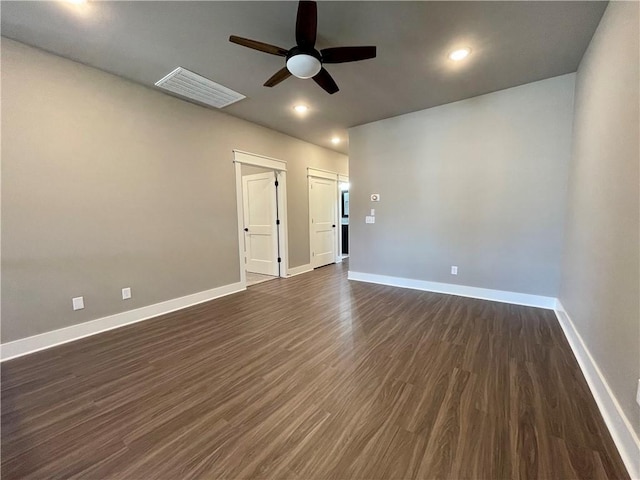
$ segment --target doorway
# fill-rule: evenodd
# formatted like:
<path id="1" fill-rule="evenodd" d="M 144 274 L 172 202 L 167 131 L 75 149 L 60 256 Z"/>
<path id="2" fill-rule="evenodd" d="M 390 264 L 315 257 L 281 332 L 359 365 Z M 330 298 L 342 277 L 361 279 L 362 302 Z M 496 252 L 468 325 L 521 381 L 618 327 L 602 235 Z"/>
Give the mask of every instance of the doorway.
<path id="1" fill-rule="evenodd" d="M 348 258 L 349 254 L 349 189 L 350 185 L 347 177 L 339 176 L 339 201 L 338 201 L 340 212 L 339 248 L 339 254 L 342 259 Z"/>
<path id="2" fill-rule="evenodd" d="M 234 151 L 236 178 L 240 267 L 241 282 L 246 286 L 250 286 L 280 277 L 286 277 L 288 265 L 286 206 L 286 163 L 278 160 L 238 151 Z"/>

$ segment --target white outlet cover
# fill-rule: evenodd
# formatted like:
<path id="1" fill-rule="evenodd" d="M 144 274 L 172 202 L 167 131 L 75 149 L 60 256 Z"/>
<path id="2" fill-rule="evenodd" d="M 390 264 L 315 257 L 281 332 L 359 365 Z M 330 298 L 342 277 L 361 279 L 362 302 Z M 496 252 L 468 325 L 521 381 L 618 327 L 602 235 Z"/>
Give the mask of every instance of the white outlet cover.
<path id="1" fill-rule="evenodd" d="M 375 217 L 373 216 L 366 216 L 365 219 L 365 223 L 370 224 L 374 224 L 375 222 Z"/>
<path id="2" fill-rule="evenodd" d="M 458 273 L 458 267 L 456 266 L 451 266 L 451 274 L 453 275 L 457 275 Z"/>
<path id="3" fill-rule="evenodd" d="M 640 406 L 640 378 L 638 381 L 638 387 L 636 397 L 636 401 Z"/>
<path id="4" fill-rule="evenodd" d="M 127 287 L 122 289 L 122 298 L 123 300 L 130 299 L 132 294 L 131 293 L 131 288 L 129 287 Z"/>
<path id="5" fill-rule="evenodd" d="M 374 193 L 376 194 L 371 194 L 370 198 L 372 202 L 379 202 L 380 200 L 380 194 Z"/>
<path id="6" fill-rule="evenodd" d="M 78 297 L 72 298 L 72 302 L 73 310 L 79 310 L 84 309 L 84 301 L 82 296 Z"/>

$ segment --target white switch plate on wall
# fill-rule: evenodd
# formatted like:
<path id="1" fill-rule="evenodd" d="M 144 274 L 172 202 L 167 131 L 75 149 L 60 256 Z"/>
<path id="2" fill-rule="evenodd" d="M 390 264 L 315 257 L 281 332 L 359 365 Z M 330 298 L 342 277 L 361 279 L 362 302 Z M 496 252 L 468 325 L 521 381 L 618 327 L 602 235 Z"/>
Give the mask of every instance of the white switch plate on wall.
<path id="1" fill-rule="evenodd" d="M 458 267 L 456 266 L 451 266 L 451 274 L 453 275 L 457 275 L 458 273 Z"/>
<path id="2" fill-rule="evenodd" d="M 131 297 L 131 288 L 129 287 L 127 287 L 122 289 L 122 298 L 123 300 L 130 299 Z"/>
<path id="3" fill-rule="evenodd" d="M 638 387 L 636 397 L 636 401 L 640 406 L 640 378 L 638 381 Z"/>
<path id="4" fill-rule="evenodd" d="M 82 296 L 78 297 L 72 298 L 72 302 L 73 310 L 77 310 L 84 309 L 84 301 Z"/>
<path id="5" fill-rule="evenodd" d="M 370 224 L 374 224 L 375 222 L 375 217 L 373 216 L 366 216 L 365 219 L 365 223 Z"/>

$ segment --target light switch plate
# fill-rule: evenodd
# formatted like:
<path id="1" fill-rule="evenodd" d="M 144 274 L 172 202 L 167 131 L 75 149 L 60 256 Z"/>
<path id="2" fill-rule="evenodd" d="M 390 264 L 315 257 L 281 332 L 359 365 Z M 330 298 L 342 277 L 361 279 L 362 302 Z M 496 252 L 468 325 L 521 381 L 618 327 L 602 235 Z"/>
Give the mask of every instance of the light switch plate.
<path id="1" fill-rule="evenodd" d="M 636 397 L 636 401 L 640 406 L 640 378 L 638 381 L 638 387 Z"/>
<path id="2" fill-rule="evenodd" d="M 458 273 L 458 267 L 456 266 L 451 266 L 451 274 L 453 275 L 457 275 Z"/>
<path id="3" fill-rule="evenodd" d="M 122 298 L 123 300 L 130 299 L 132 294 L 131 293 L 131 288 L 129 287 L 127 287 L 122 289 Z"/>
<path id="4" fill-rule="evenodd" d="M 77 310 L 84 309 L 84 301 L 82 296 L 78 297 L 72 298 L 72 302 L 73 310 Z"/>
<path id="5" fill-rule="evenodd" d="M 365 219 L 365 223 L 370 224 L 374 224 L 375 222 L 375 217 L 373 216 L 366 216 Z"/>

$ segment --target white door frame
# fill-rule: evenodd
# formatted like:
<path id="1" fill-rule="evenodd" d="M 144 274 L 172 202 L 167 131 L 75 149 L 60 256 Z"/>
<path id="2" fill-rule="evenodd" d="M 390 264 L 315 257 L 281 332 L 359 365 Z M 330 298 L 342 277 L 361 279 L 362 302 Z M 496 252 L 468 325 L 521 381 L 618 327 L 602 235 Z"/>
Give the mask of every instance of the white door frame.
<path id="1" fill-rule="evenodd" d="M 280 222 L 278 232 L 280 255 L 280 277 L 287 277 L 289 268 L 288 243 L 287 202 L 286 177 L 287 166 L 285 161 L 233 149 L 235 169 L 237 213 L 238 223 L 238 242 L 240 277 L 240 284 L 246 288 L 246 271 L 244 267 L 244 234 L 243 225 L 244 221 L 242 188 L 242 164 L 261 167 L 275 171 L 275 175 L 278 182 L 277 195 L 277 203 Z"/>
<path id="2" fill-rule="evenodd" d="M 342 252 L 343 241 L 342 232 L 342 214 L 341 216 L 342 208 L 342 191 L 340 188 L 340 183 L 349 183 L 349 177 L 344 175 L 338 175 L 338 215 L 339 223 L 338 240 L 338 250 L 337 255 L 338 259 L 337 262 L 340 263 L 342 262 L 344 258 L 348 258 L 349 255 L 343 255 Z"/>
<path id="3" fill-rule="evenodd" d="M 307 168 L 308 190 L 309 218 L 309 254 L 310 264 L 313 265 L 313 226 L 311 220 L 311 178 L 321 178 L 335 181 L 336 189 L 334 196 L 336 200 L 336 208 L 334 208 L 335 215 L 334 222 L 336 226 L 336 231 L 340 227 L 339 220 L 339 212 L 338 195 L 339 190 L 338 185 L 338 181 L 339 175 L 335 172 L 311 168 Z M 339 244 L 337 232 L 334 232 L 334 262 L 339 263 L 342 261 L 341 254 L 338 250 Z"/>

